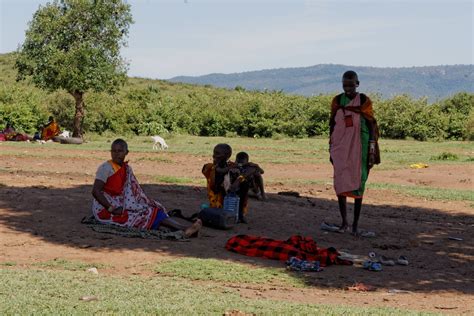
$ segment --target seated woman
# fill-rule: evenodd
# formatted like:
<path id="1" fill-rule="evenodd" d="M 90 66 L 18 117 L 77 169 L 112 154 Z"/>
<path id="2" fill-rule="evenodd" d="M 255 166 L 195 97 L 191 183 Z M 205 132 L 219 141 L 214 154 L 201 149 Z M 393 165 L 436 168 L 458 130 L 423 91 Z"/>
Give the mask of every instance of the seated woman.
<path id="1" fill-rule="evenodd" d="M 16 133 L 16 132 L 9 122 L 8 124 L 7 122 L 5 129 L 3 129 L 0 133 L 0 141 L 4 141 L 11 140 L 11 139 Z"/>
<path id="2" fill-rule="evenodd" d="M 16 131 L 12 125 L 13 124 L 7 123 L 5 129 L 1 132 L 0 133 L 0 139 L 3 141 L 26 141 L 30 139 L 30 137 L 26 134 L 20 133 Z"/>
<path id="3" fill-rule="evenodd" d="M 178 223 L 170 218 L 167 214 L 164 207 L 156 201 L 148 198 L 143 191 L 134 175 L 131 167 L 124 161 L 128 151 L 128 145 L 123 139 L 117 139 L 112 143 L 111 150 L 111 155 L 112 159 L 104 163 L 98 168 L 92 192 L 94 198 L 92 208 L 93 215 L 101 223 L 148 230 L 152 229 L 156 229 L 161 225 L 177 230 L 183 230 L 186 237 L 192 237 L 196 235 L 202 226 L 202 222 L 199 219 L 191 225 L 185 225 Z"/>
<path id="4" fill-rule="evenodd" d="M 53 116 L 49 116 L 49 122 L 44 126 L 41 132 L 41 139 L 46 141 L 51 139 L 59 135 L 60 131 L 59 125 L 56 122 Z"/>

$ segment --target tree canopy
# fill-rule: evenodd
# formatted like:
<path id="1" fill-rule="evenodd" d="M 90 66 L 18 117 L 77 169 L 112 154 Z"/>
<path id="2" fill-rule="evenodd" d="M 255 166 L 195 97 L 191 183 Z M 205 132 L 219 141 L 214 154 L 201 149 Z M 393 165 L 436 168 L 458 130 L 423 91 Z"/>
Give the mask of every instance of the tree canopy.
<path id="1" fill-rule="evenodd" d="M 37 87 L 50 91 L 64 89 L 73 96 L 76 102 L 76 112 L 74 120 L 74 136 L 82 136 L 82 122 L 84 115 L 84 107 L 83 94 L 89 91 L 114 93 L 126 81 L 127 64 L 120 54 L 120 48 L 126 45 L 126 39 L 130 24 L 133 23 L 129 5 L 120 0 L 56 0 L 41 7 L 35 12 L 26 32 L 26 40 L 20 48 L 16 63 L 18 72 L 17 81 L 30 77 Z"/>

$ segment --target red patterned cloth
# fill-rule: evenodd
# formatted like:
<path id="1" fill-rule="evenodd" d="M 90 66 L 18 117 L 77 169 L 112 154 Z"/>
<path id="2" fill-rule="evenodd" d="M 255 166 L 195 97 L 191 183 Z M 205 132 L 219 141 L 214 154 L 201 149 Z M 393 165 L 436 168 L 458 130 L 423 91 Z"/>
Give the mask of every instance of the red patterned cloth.
<path id="1" fill-rule="evenodd" d="M 238 235 L 229 239 L 226 244 L 226 249 L 243 255 L 255 257 L 261 257 L 283 261 L 287 260 L 291 257 L 296 257 L 303 260 L 315 261 L 319 261 L 321 266 L 325 266 L 333 264 L 352 265 L 351 261 L 340 259 L 337 257 L 340 255 L 335 248 L 319 248 L 314 240 L 310 237 L 304 237 L 297 235 L 292 236 L 286 241 L 267 238 L 257 236 L 243 235 Z"/>
<path id="2" fill-rule="evenodd" d="M 115 207 L 123 207 L 124 211 L 122 215 L 114 215 L 107 211 L 94 197 L 92 207 L 92 212 L 96 220 L 104 224 L 111 224 L 125 227 L 129 227 L 143 229 L 153 229 L 156 218 L 160 221 L 167 217 L 165 209 L 160 203 L 147 197 L 142 189 L 133 173 L 132 168 L 125 162 L 122 167 L 118 166 L 114 167 L 113 162 L 109 161 L 116 172 L 108 178 L 103 191 L 104 195 L 111 205 Z"/>

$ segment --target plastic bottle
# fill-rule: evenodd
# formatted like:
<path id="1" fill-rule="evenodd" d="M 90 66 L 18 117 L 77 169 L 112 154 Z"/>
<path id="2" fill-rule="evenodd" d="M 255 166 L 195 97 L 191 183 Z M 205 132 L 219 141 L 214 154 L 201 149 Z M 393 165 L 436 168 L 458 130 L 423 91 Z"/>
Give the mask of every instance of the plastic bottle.
<path id="1" fill-rule="evenodd" d="M 224 211 L 229 212 L 235 215 L 235 219 L 236 223 L 238 222 L 239 212 L 239 206 L 240 198 L 234 193 L 228 193 L 224 198 Z"/>

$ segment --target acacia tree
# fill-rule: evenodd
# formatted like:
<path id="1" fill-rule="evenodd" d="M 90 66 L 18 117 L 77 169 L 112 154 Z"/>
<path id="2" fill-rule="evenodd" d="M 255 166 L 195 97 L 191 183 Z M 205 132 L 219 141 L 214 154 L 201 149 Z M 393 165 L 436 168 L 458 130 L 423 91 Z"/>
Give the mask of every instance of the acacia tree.
<path id="1" fill-rule="evenodd" d="M 84 117 L 84 94 L 89 91 L 114 93 L 126 80 L 127 64 L 120 55 L 120 48 L 126 45 L 126 39 L 130 24 L 133 23 L 129 5 L 120 0 L 56 0 L 38 8 L 28 26 L 25 42 L 19 49 L 15 66 L 18 71 L 17 81 L 30 78 L 37 87 L 50 91 L 64 89 L 75 98 L 75 111 L 73 136 L 82 137 L 82 124 Z"/>

